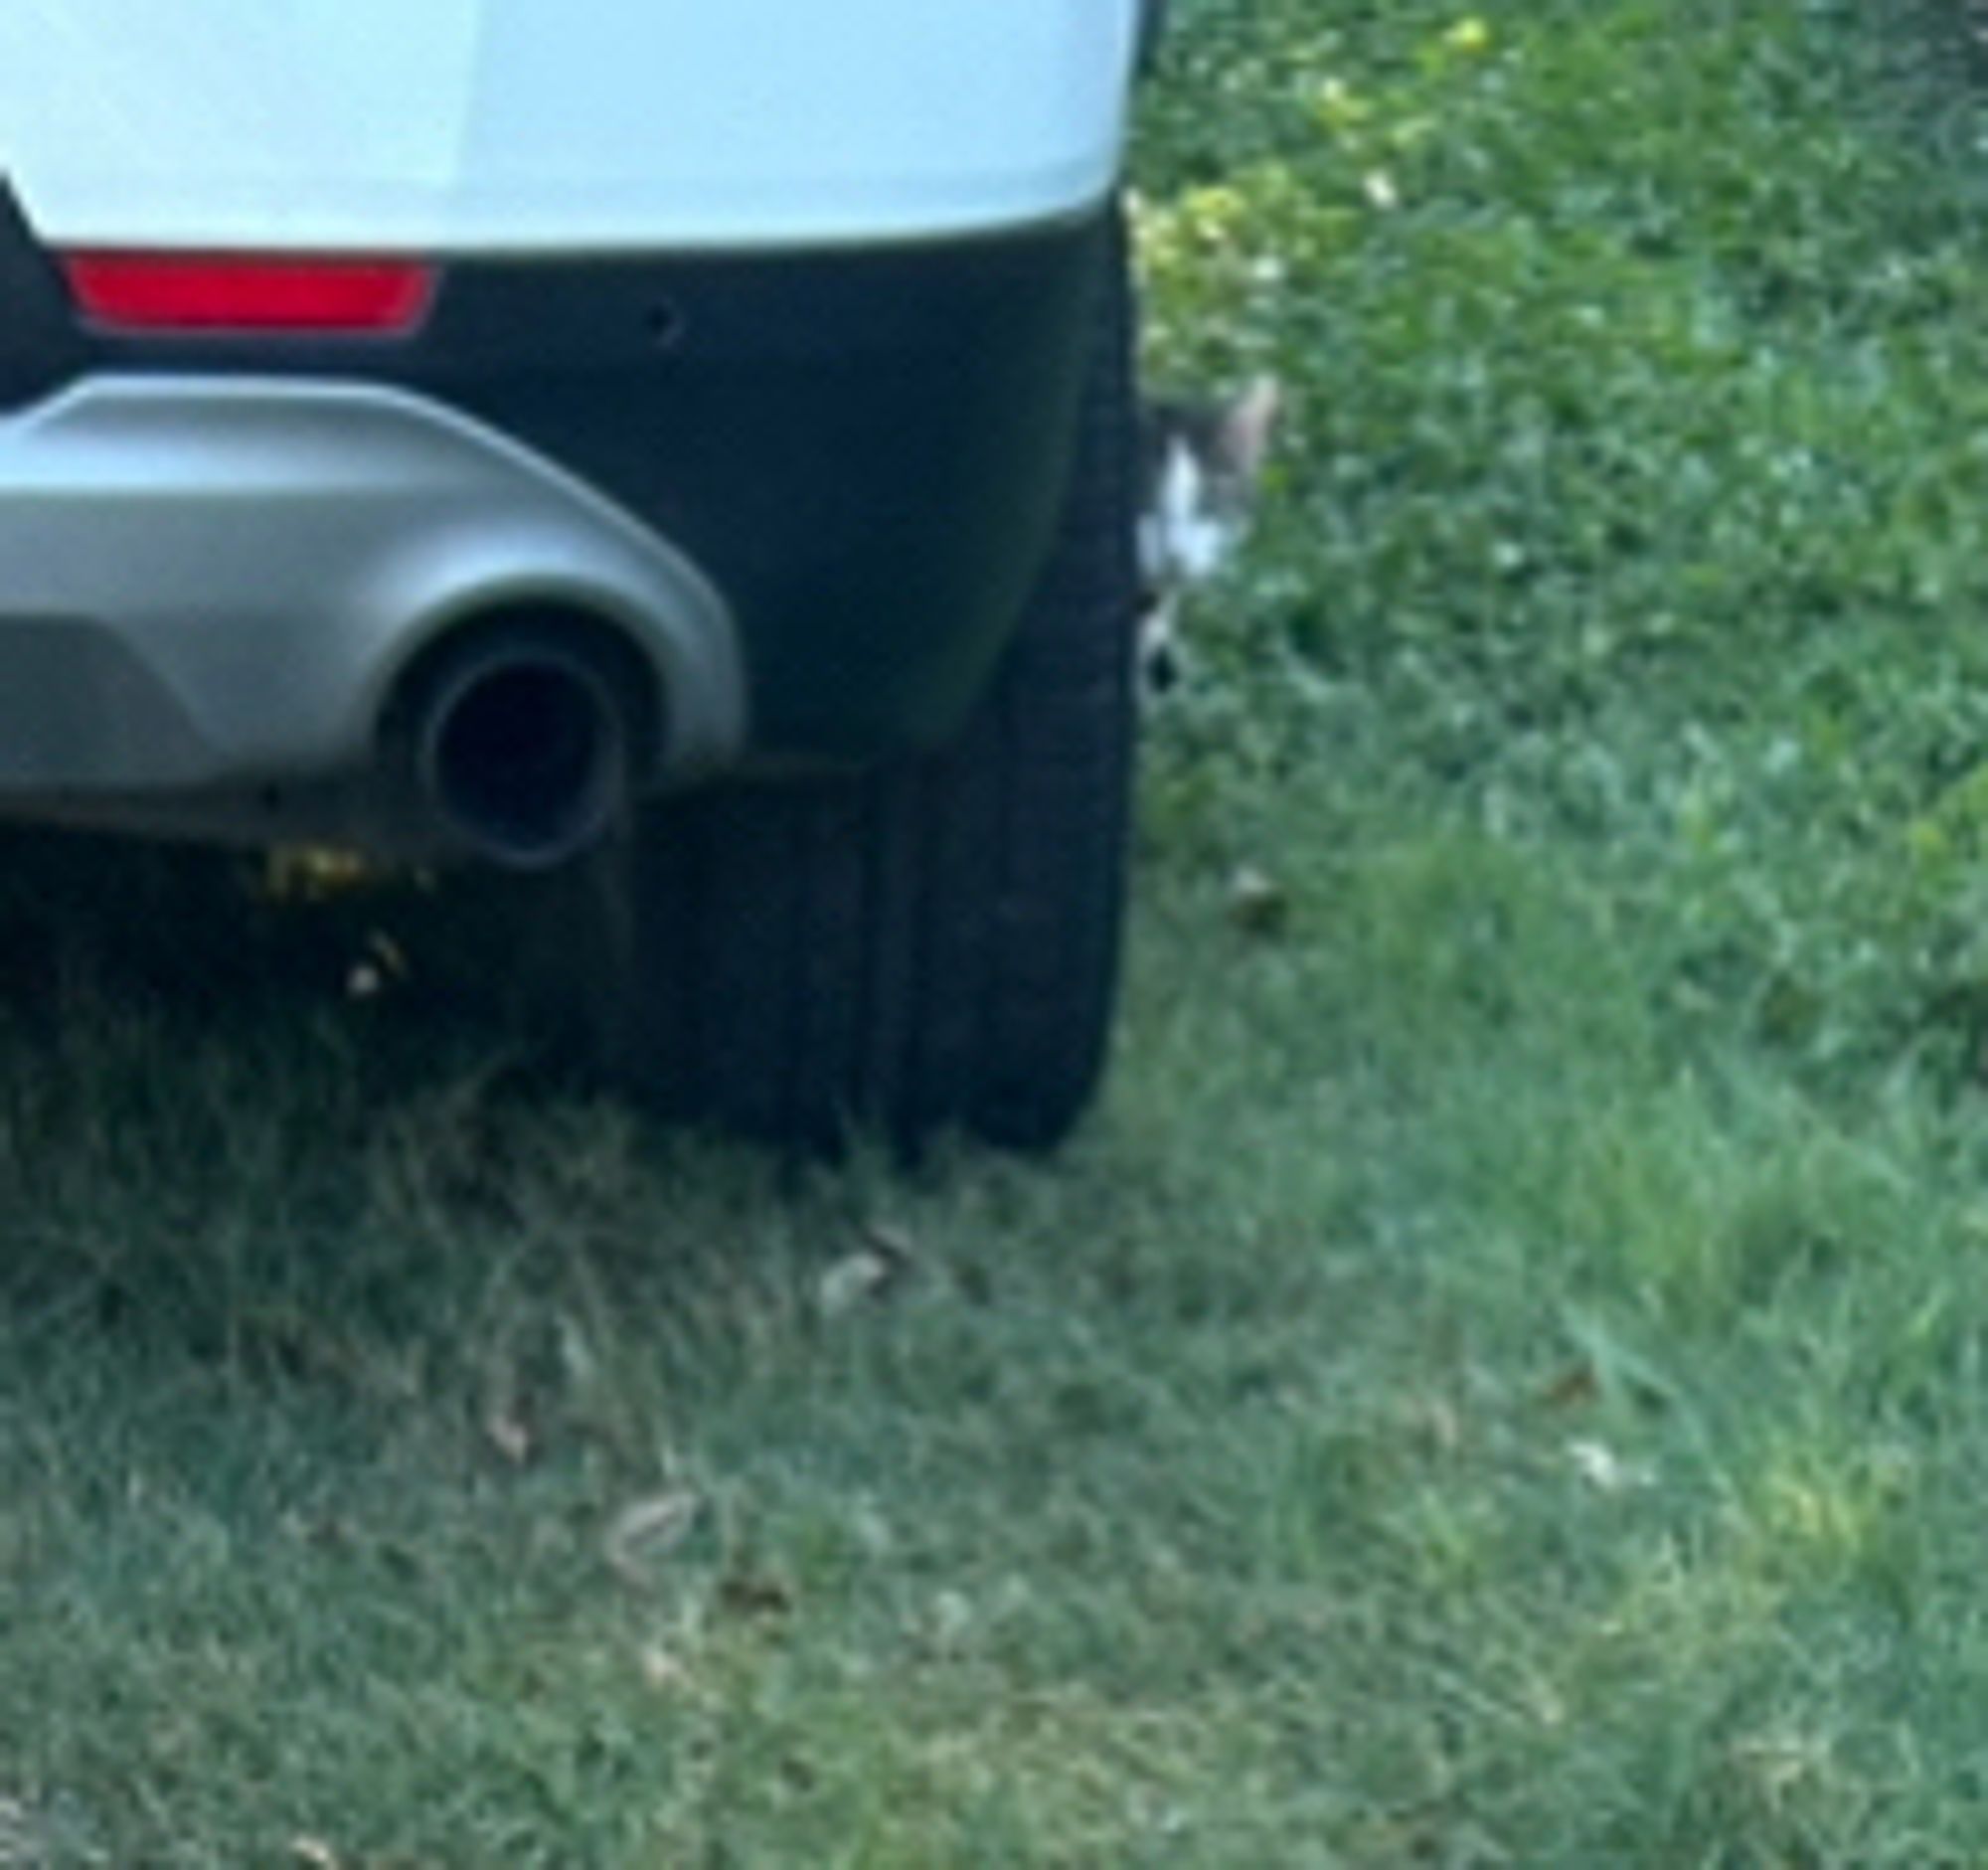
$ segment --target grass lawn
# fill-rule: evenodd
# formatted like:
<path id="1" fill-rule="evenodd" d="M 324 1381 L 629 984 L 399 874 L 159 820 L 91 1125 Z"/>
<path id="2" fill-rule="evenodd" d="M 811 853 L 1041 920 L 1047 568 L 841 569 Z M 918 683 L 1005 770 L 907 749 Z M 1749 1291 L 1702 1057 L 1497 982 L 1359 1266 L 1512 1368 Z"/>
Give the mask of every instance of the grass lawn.
<path id="1" fill-rule="evenodd" d="M 35 852 L 19 860 L 0 948 L 0 1865 L 1969 1865 L 1988 1858 L 1988 219 L 1961 9 L 1803 0 L 1186 1 L 1137 151 L 1154 375 L 1190 384 L 1275 370 L 1292 411 L 1250 561 L 1194 609 L 1190 683 L 1152 724 L 1126 1025 L 1110 1096 L 1074 1147 L 1047 1166 L 963 1155 L 907 1182 L 866 1161 L 796 1183 L 759 1158 L 646 1133 L 623 1111 L 524 1092 L 505 1059 L 402 1017 L 402 999 L 236 985 L 230 959 L 304 937 L 217 927 L 211 976 L 154 993 Z"/>

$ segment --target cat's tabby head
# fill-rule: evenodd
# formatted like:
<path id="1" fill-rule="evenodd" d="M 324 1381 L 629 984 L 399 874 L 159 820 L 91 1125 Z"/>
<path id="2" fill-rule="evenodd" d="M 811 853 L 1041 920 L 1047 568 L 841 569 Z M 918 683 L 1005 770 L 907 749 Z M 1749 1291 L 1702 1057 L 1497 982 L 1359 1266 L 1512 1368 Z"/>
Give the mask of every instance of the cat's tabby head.
<path id="1" fill-rule="evenodd" d="M 1261 378 L 1233 400 L 1208 402 L 1154 401 L 1144 410 L 1141 440 L 1143 497 L 1140 543 L 1142 569 L 1149 588 L 1157 594 L 1208 579 L 1224 565 L 1243 536 L 1282 399 L 1276 382 Z"/>

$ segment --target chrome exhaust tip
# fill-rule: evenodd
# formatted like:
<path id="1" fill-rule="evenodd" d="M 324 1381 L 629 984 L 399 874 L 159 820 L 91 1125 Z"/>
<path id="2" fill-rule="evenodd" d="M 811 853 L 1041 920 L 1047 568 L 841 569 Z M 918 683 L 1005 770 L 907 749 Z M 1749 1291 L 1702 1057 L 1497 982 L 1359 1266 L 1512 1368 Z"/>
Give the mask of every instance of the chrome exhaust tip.
<path id="1" fill-rule="evenodd" d="M 404 759 L 419 806 L 449 849 L 516 871 L 551 870 L 603 839 L 622 815 L 634 787 L 628 705 L 612 678 L 610 662 L 555 629 L 523 628 L 470 637 L 457 648 L 445 648 L 421 675 L 405 718 Z"/>

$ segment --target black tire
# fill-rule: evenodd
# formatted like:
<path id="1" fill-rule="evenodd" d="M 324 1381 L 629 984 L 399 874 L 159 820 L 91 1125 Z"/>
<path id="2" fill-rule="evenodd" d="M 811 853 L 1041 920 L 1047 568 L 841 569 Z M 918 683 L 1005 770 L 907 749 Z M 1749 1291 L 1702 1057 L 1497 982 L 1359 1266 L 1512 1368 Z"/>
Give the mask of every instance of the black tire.
<path id="1" fill-rule="evenodd" d="M 1121 249 L 1112 261 L 1058 537 L 1004 661 L 961 736 L 945 751 L 848 778 L 716 790 L 651 807 L 624 838 L 536 887 L 548 941 L 533 964 L 550 999 L 582 1016 L 589 1052 L 616 1078 L 669 1117 L 803 1147 L 833 1146 L 854 1133 L 879 1132 L 907 1150 L 947 1129 L 1030 1151 L 1057 1144 L 1091 1101 L 1104 1061 L 1116 990 L 1136 716 L 1131 677 L 1136 599 L 1133 376 L 1129 285 Z"/>

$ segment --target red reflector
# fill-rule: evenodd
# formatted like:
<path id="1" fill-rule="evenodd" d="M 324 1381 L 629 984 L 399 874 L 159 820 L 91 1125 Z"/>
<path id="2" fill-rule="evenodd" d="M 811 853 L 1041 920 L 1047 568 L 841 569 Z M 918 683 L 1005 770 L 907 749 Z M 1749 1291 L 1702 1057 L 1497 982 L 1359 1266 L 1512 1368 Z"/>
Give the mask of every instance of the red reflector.
<path id="1" fill-rule="evenodd" d="M 72 292 L 84 315 L 99 327 L 138 332 L 237 332 L 388 334 L 409 332 L 422 320 L 433 294 L 433 269 L 414 262 L 290 257 L 246 259 L 205 256 L 90 253 L 67 255 L 63 262 Z"/>

